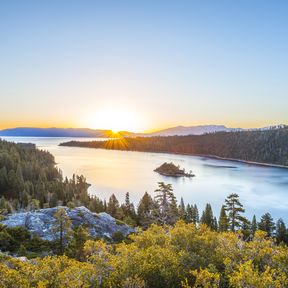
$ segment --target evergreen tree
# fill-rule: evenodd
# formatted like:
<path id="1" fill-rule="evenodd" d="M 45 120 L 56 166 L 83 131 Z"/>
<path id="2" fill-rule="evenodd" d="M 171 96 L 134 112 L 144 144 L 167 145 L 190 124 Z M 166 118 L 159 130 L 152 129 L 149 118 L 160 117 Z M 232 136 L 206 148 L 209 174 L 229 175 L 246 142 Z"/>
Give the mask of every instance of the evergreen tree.
<path id="1" fill-rule="evenodd" d="M 129 215 L 131 211 L 131 208 L 130 195 L 128 191 L 125 195 L 125 215 Z"/>
<path id="2" fill-rule="evenodd" d="M 203 211 L 202 216 L 200 222 L 201 224 L 205 224 L 212 229 L 215 229 L 215 223 L 212 208 L 210 204 L 208 204 L 210 203 L 206 204 L 205 210 Z"/>
<path id="3" fill-rule="evenodd" d="M 283 243 L 281 242 L 288 244 L 288 232 L 286 228 L 286 226 L 283 220 L 280 217 L 276 223 L 276 237 L 277 243 Z"/>
<path id="4" fill-rule="evenodd" d="M 68 249 L 67 247 L 68 253 L 67 251 L 68 256 L 75 258 L 80 261 L 84 261 L 85 259 L 84 250 L 84 246 L 85 242 L 89 239 L 89 233 L 86 231 L 88 230 L 81 225 L 77 227 L 73 230 L 73 232 L 72 239 L 69 244 Z"/>
<path id="5" fill-rule="evenodd" d="M 135 208 L 134 209 L 134 205 L 131 201 L 130 203 L 130 195 L 128 191 L 125 196 L 125 207 L 124 205 L 125 216 L 132 217 L 130 218 L 135 219 L 136 215 Z"/>
<path id="6" fill-rule="evenodd" d="M 5 215 L 12 212 L 13 210 L 11 203 L 8 201 L 2 196 L 0 199 L 0 218 L 1 216 L 1 215 Z"/>
<path id="7" fill-rule="evenodd" d="M 55 212 L 54 216 L 55 218 L 55 222 L 53 225 L 53 231 L 59 245 L 59 253 L 62 255 L 64 252 L 65 245 L 67 244 L 70 238 L 72 230 L 71 227 L 71 222 L 64 208 L 60 208 Z"/>
<path id="8" fill-rule="evenodd" d="M 158 184 L 159 188 L 154 191 L 158 194 L 155 197 L 155 201 L 157 204 L 159 209 L 158 210 L 157 220 L 159 224 L 163 225 L 166 224 L 174 224 L 177 220 L 179 216 L 178 213 L 176 198 L 174 195 L 172 185 L 170 184 L 166 184 L 163 182 L 159 182 Z"/>
<path id="9" fill-rule="evenodd" d="M 123 214 L 123 218 L 120 218 L 127 224 L 133 226 L 137 225 L 136 224 L 137 219 L 135 210 L 134 205 L 134 204 L 130 202 L 130 196 L 128 191 L 125 196 L 125 203 L 121 205 L 120 210 L 121 211 L 122 209 Z"/>
<path id="10" fill-rule="evenodd" d="M 5 166 L 0 169 L 0 194 L 1 196 L 1 192 L 7 190 L 8 186 L 7 170 Z"/>
<path id="11" fill-rule="evenodd" d="M 214 217 L 213 225 L 213 229 L 216 231 L 218 231 L 218 224 L 217 219 L 218 218 Z"/>
<path id="12" fill-rule="evenodd" d="M 229 226 L 230 230 L 234 232 L 236 229 L 241 227 L 243 222 L 247 222 L 247 219 L 240 214 L 245 212 L 245 211 L 242 204 L 241 204 L 239 200 L 239 196 L 235 193 L 231 194 L 225 199 L 225 206 L 224 204 L 225 209 L 228 214 Z"/>
<path id="13" fill-rule="evenodd" d="M 272 236 L 274 232 L 276 227 L 275 226 L 275 222 L 274 224 L 273 219 L 270 213 L 266 213 L 263 215 L 262 216 L 258 225 L 259 229 L 266 232 L 269 237 L 271 237 Z"/>
<path id="14" fill-rule="evenodd" d="M 181 198 L 180 204 L 178 208 L 179 212 L 179 218 L 186 221 L 187 219 L 186 211 L 184 201 L 182 197 Z"/>
<path id="15" fill-rule="evenodd" d="M 153 223 L 155 219 L 154 216 L 154 211 L 156 210 L 156 206 L 155 203 L 150 195 L 146 192 L 145 193 L 139 202 L 138 208 L 137 210 L 138 220 L 138 224 L 144 228 L 146 228 L 151 224 Z"/>
<path id="16" fill-rule="evenodd" d="M 107 204 L 106 199 L 104 199 L 103 204 L 103 211 L 106 212 L 107 210 Z"/>
<path id="17" fill-rule="evenodd" d="M 186 222 L 188 223 L 192 223 L 193 208 L 194 207 L 189 205 L 191 204 L 187 204 L 186 209 Z"/>
<path id="18" fill-rule="evenodd" d="M 258 227 L 256 217 L 257 216 L 253 215 L 251 226 L 251 230 L 252 236 L 254 236 L 256 231 L 257 231 Z"/>
<path id="19" fill-rule="evenodd" d="M 243 239 L 246 241 L 254 239 L 253 238 L 253 234 L 251 232 L 251 222 L 247 220 L 248 221 L 243 221 L 242 224 L 241 231 L 243 235 Z"/>
<path id="20" fill-rule="evenodd" d="M 192 209 L 192 224 L 193 222 L 196 226 L 199 222 L 199 212 L 196 204 L 193 204 L 195 205 L 191 207 Z"/>
<path id="21" fill-rule="evenodd" d="M 228 218 L 226 214 L 225 207 L 226 206 L 222 205 L 220 213 L 219 222 L 219 230 L 220 232 L 224 232 L 228 231 L 229 226 L 229 222 Z"/>
<path id="22" fill-rule="evenodd" d="M 107 207 L 107 213 L 108 213 L 113 217 L 119 219 L 120 219 L 120 214 L 119 207 L 120 209 L 119 202 L 114 194 L 112 194 L 109 199 Z"/>
<path id="23" fill-rule="evenodd" d="M 29 202 L 28 206 L 28 210 L 33 211 L 34 211 L 40 208 L 40 201 L 36 199 L 31 199 Z"/>

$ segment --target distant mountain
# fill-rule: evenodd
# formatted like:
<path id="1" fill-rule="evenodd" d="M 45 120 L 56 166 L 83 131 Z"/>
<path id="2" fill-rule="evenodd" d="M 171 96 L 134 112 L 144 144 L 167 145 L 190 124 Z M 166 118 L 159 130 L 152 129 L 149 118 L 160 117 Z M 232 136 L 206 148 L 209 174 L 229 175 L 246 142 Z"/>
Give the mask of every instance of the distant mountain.
<path id="1" fill-rule="evenodd" d="M 177 136 L 196 135 L 201 135 L 209 133 L 219 132 L 225 131 L 223 132 L 240 131 L 244 129 L 240 128 L 227 128 L 226 126 L 222 125 L 202 125 L 198 126 L 189 126 L 187 127 L 183 126 L 179 126 L 162 130 L 151 133 L 146 136 Z"/>
<path id="2" fill-rule="evenodd" d="M 106 130 L 83 128 L 44 128 L 22 127 L 18 127 L 20 128 L 15 128 L 0 130 L 0 136 L 25 137 L 71 137 L 102 138 L 114 136 L 112 130 Z M 200 135 L 217 132 L 249 131 L 266 130 L 272 129 L 283 128 L 285 125 L 270 126 L 261 128 L 253 128 L 249 129 L 237 128 L 229 128 L 223 125 L 200 125 L 198 126 L 179 126 L 157 131 L 150 133 L 135 133 L 127 131 L 121 131 L 118 133 L 125 137 L 143 137 L 166 136 L 179 136 L 196 135 Z"/>
<path id="3" fill-rule="evenodd" d="M 18 127 L 20 128 L 16 128 L 1 130 L 0 132 L 0 136 L 27 137 L 108 137 L 111 132 L 110 130 L 97 130 L 85 128 L 38 128 L 22 127 Z"/>

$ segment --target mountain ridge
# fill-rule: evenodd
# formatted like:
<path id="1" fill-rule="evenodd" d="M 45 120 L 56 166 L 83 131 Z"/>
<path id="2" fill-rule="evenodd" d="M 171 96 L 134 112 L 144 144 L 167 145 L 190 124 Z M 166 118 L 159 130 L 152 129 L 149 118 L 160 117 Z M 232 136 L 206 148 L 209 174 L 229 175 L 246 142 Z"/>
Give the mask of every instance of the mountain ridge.
<path id="1" fill-rule="evenodd" d="M 208 133 L 220 132 L 224 132 L 224 131 L 228 132 L 235 131 L 241 131 L 245 129 L 241 128 L 229 128 L 224 125 L 203 125 L 189 126 L 185 126 L 179 125 L 181 126 L 177 126 L 160 130 L 155 132 L 149 133 L 149 136 L 175 136 L 196 135 L 200 135 Z"/>
<path id="2" fill-rule="evenodd" d="M 17 127 L 15 128 L 11 128 L 0 130 L 0 136 L 21 137 L 55 137 L 96 138 L 104 138 L 111 137 L 113 134 L 112 130 L 99 129 L 83 128 L 58 128 L 54 127 L 48 128 L 26 127 Z M 265 130 L 273 128 L 281 127 L 285 126 L 283 124 L 258 128 L 230 128 L 223 125 L 211 125 L 206 125 L 184 126 L 181 125 L 160 130 L 154 132 L 146 133 L 136 133 L 127 131 L 123 131 L 117 132 L 121 135 L 125 137 L 136 137 L 140 136 L 144 137 L 163 136 L 178 136 L 197 135 L 201 135 L 210 133 L 221 132 L 246 131 L 257 130 Z"/>

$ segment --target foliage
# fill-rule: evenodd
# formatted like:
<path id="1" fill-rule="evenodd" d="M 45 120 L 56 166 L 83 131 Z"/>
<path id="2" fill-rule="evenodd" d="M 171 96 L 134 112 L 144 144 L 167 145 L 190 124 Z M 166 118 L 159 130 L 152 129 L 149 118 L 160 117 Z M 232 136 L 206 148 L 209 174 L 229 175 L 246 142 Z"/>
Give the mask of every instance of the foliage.
<path id="1" fill-rule="evenodd" d="M 16 253 L 20 256 L 33 256 L 33 253 L 40 255 L 46 252 L 47 253 L 51 251 L 53 246 L 51 242 L 42 239 L 36 236 L 30 234 L 29 231 L 24 228 L 20 227 L 5 227 L 4 225 L 0 225 L 0 251 L 7 252 Z M 28 249 L 29 253 L 26 253 Z"/>
<path id="2" fill-rule="evenodd" d="M 145 287 L 150 288 L 173 287 L 253 287 L 257 288 L 264 287 L 286 287 L 288 283 L 288 248 L 284 246 L 279 246 L 262 231 L 256 231 L 255 236 L 251 241 L 247 242 L 239 234 L 231 232 L 218 232 L 210 230 L 206 225 L 197 226 L 179 221 L 174 226 L 162 226 L 152 225 L 145 231 L 140 231 L 130 237 L 129 243 L 108 244 L 101 240 L 87 240 L 83 248 L 84 257 L 82 262 L 63 256 L 51 256 L 24 261 L 6 256 L 0 256 L 0 287 L 7 287 Z"/>

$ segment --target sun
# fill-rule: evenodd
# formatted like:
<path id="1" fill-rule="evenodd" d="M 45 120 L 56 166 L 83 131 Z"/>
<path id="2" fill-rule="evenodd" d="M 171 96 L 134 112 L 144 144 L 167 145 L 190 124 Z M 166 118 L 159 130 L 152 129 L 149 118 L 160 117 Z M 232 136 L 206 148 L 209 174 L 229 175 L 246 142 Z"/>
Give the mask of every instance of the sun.
<path id="1" fill-rule="evenodd" d="M 139 114 L 136 113 L 127 109 L 119 108 L 111 108 L 105 109 L 97 112 L 92 116 L 91 116 L 88 124 L 90 128 L 96 129 L 100 129 L 111 130 L 115 134 L 121 131 L 138 132 L 142 129 L 142 122 L 140 118 Z"/>

